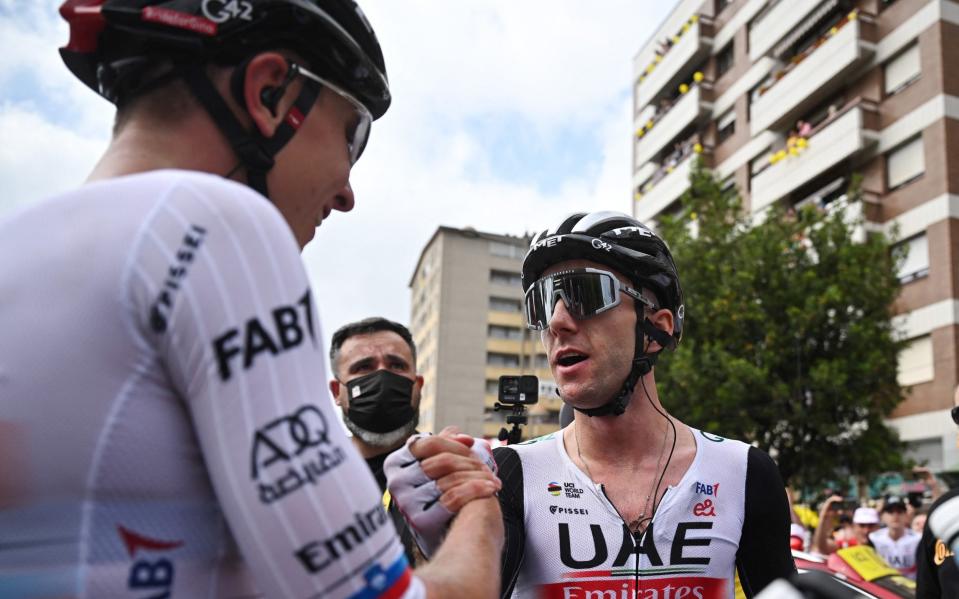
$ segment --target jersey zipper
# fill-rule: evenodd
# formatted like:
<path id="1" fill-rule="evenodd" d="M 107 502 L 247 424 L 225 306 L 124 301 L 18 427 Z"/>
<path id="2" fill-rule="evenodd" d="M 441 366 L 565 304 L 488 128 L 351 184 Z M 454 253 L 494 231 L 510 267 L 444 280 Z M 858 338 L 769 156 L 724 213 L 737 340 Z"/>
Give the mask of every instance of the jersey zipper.
<path id="1" fill-rule="evenodd" d="M 640 534 L 629 531 L 633 539 L 634 547 L 634 569 L 633 573 L 634 583 L 633 598 L 641 597 L 643 589 L 640 586 L 640 579 L 641 563 L 643 558 L 638 549 L 643 545 L 643 537 L 650 528 L 655 519 L 656 513 L 656 508 L 664 502 L 671 488 L 668 485 L 658 505 L 654 499 L 652 516 L 642 534 Z M 598 485 L 602 495 L 608 506 L 618 517 L 626 530 L 629 530 L 628 525 L 605 491 L 605 487 L 601 482 Z M 655 539 L 651 540 L 655 543 Z"/>

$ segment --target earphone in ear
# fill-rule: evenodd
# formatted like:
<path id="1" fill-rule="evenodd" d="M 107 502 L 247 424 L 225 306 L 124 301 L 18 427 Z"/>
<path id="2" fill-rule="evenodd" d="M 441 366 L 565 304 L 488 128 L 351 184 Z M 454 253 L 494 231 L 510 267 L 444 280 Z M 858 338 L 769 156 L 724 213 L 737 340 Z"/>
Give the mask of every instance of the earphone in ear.
<path id="1" fill-rule="evenodd" d="M 289 86 L 299 73 L 296 63 L 288 63 L 288 69 L 284 79 L 278 87 L 266 87 L 261 90 L 260 99 L 263 104 L 271 113 L 275 118 L 277 115 L 277 105 Z"/>
<path id="2" fill-rule="evenodd" d="M 271 113 L 275 118 L 277 115 L 278 105 L 290 84 L 298 74 L 297 66 L 293 63 L 289 63 L 288 71 L 279 86 L 266 86 L 260 92 L 260 101 Z M 249 109 L 245 100 L 243 88 L 247 69 L 252 57 L 244 61 L 235 69 L 231 78 L 231 92 L 238 103 L 245 108 Z"/>
<path id="3" fill-rule="evenodd" d="M 278 87 L 265 87 L 260 94 L 260 99 L 263 104 L 271 113 L 274 117 L 277 116 L 277 104 L 285 91 L 286 85 Z"/>

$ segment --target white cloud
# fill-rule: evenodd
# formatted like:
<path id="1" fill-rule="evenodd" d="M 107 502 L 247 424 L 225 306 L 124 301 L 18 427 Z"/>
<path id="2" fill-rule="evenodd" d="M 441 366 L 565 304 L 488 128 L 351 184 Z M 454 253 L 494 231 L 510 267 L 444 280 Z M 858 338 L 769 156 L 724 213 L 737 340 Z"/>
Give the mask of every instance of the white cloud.
<path id="1" fill-rule="evenodd" d="M 629 87 L 633 56 L 655 25 L 668 13 L 669 4 L 615 0 L 590 4 L 569 0 L 460 0 L 456 2 L 382 0 L 362 3 L 379 36 L 386 55 L 387 67 L 400 110 L 406 102 L 415 102 L 422 113 L 468 115 L 498 113 L 518 113 L 540 126 L 553 126 L 573 119 L 593 123 L 601 123 L 600 110 L 611 108 L 610 101 L 618 91 Z"/>
<path id="2" fill-rule="evenodd" d="M 7 85 L 15 82 L 20 77 L 28 76 L 34 84 L 39 86 L 36 92 L 44 95 L 57 94 L 49 100 L 69 105 L 79 102 L 85 107 L 93 106 L 95 111 L 109 111 L 109 105 L 95 96 L 83 85 L 71 76 L 64 66 L 57 49 L 66 44 L 69 38 L 69 31 L 65 21 L 59 17 L 56 10 L 60 3 L 47 1 L 38 3 L 14 0 L 15 8 L 10 12 L 16 16 L 0 18 L 0 81 Z M 0 10 L 1 17 L 5 11 Z"/>
<path id="3" fill-rule="evenodd" d="M 459 227 L 471 226 L 484 231 L 517 235 L 545 228 L 570 212 L 581 210 L 630 210 L 630 130 L 632 102 L 626 97 L 600 127 L 604 140 L 601 172 L 594 178 L 572 178 L 565 180 L 557 193 L 546 196 L 531 183 L 498 180 L 494 176 L 478 182 L 463 175 L 472 160 L 485 160 L 464 134 L 450 134 L 448 159 L 429 165 L 419 164 L 417 154 L 404 151 L 404 139 L 384 134 L 357 165 L 354 186 L 357 199 L 355 211 L 347 214 L 336 213 L 322 226 L 304 254 L 312 279 L 316 283 L 328 332 L 346 322 L 377 313 L 404 322 L 409 319 L 409 294 L 406 287 L 421 250 L 439 225 Z"/>
<path id="4" fill-rule="evenodd" d="M 514 234 L 541 229 L 572 210 L 630 209 L 631 58 L 674 4 L 612 0 L 591 4 L 568 0 L 455 0 L 359 0 L 382 42 L 395 101 L 388 114 L 375 124 L 370 146 L 353 173 L 358 206 L 351 214 L 334 214 L 304 253 L 318 296 L 327 333 L 349 320 L 379 313 L 405 322 L 409 316 L 408 281 L 422 247 L 440 224 Z M 0 0 L 0 175 L 6 183 L 0 214 L 13 203 L 23 204 L 71 187 L 84 179 L 107 142 L 113 109 L 69 74 L 55 51 L 68 40 L 67 28 L 56 13 L 60 0 Z M 517 164 L 511 173 L 531 173 L 529 177 L 502 174 L 489 143 L 477 137 L 476 122 L 516 122 L 535 132 L 539 143 L 572 144 L 565 132 L 596 132 L 590 168 L 566 173 L 544 194 L 532 173 L 563 171 L 540 164 Z M 11 86 L 35 86 L 31 99 L 11 96 Z"/>
<path id="5" fill-rule="evenodd" d="M 4 181 L 4 192 L 0 200 L 0 215 L 7 210 L 75 187 L 83 181 L 106 146 L 108 137 L 90 138 L 69 129 L 51 124 L 28 107 L 4 105 L 0 105 L 0 140 L 5 140 L 0 146 L 0 181 Z"/>
<path id="6" fill-rule="evenodd" d="M 51 1 L 1 0 L 0 9 L 0 91 L 0 158 L 0 176 L 5 183 L 3 195 L 0 199 L 0 212 L 71 188 L 83 181 L 106 146 L 113 114 L 113 108 L 72 76 L 64 66 L 56 50 L 68 40 L 68 29 L 56 11 L 61 2 Z M 29 87 L 31 98 L 10 99 L 13 90 L 23 96 Z"/>

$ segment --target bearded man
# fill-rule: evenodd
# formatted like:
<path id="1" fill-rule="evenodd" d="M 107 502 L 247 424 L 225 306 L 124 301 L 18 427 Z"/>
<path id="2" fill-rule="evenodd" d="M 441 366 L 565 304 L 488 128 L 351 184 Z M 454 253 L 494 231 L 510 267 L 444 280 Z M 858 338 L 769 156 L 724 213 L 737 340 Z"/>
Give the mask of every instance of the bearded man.
<path id="1" fill-rule="evenodd" d="M 345 425 L 352 433 L 353 444 L 366 461 L 384 494 L 383 501 L 397 528 L 411 564 L 421 564 L 424 560 L 399 510 L 387 492 L 383 464 L 388 454 L 404 445 L 409 437 L 415 433 L 419 420 L 418 410 L 424 378 L 416 372 L 416 350 L 412 335 L 404 325 L 379 317 L 372 317 L 342 326 L 333 334 L 330 351 L 331 368 L 335 378 L 329 381 L 330 390 L 343 413 Z"/>

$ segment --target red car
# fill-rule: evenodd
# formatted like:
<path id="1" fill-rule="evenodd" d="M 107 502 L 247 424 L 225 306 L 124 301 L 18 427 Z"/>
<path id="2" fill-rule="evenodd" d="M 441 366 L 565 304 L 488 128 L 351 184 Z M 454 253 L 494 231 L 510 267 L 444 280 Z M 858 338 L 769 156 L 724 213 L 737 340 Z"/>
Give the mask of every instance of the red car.
<path id="1" fill-rule="evenodd" d="M 812 571 L 823 571 L 831 576 L 829 583 L 838 596 L 848 595 L 852 590 L 856 596 L 878 599 L 915 599 L 915 582 L 901 575 L 898 571 L 891 567 L 869 546 L 855 546 L 839 550 L 826 558 L 795 550 L 792 551 L 801 581 L 804 575 Z"/>

